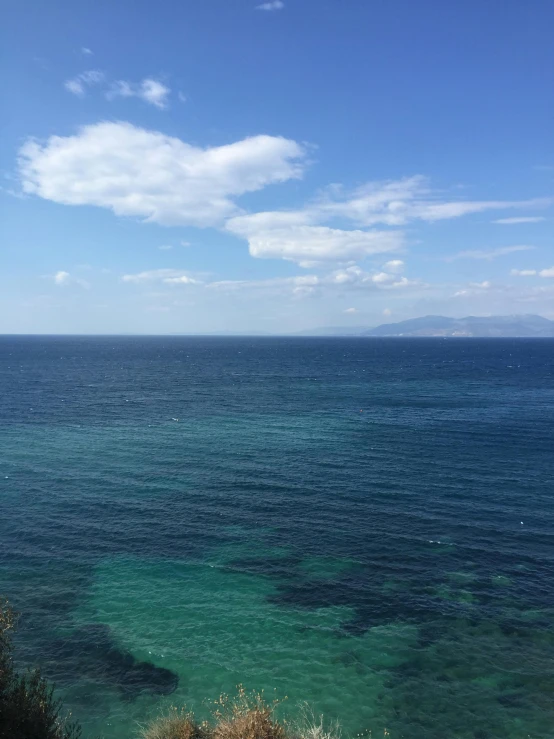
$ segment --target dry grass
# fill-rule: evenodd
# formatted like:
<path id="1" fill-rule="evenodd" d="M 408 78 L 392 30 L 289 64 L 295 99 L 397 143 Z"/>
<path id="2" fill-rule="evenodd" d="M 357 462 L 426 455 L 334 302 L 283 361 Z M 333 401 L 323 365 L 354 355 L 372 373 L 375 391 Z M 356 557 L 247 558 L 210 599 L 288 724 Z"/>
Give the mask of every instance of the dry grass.
<path id="1" fill-rule="evenodd" d="M 273 714 L 278 702 L 267 703 L 262 694 L 255 693 L 247 694 L 243 687 L 239 685 L 237 696 L 233 697 L 222 695 L 215 701 L 213 709 L 213 722 L 199 724 L 191 713 L 174 709 L 167 714 L 156 719 L 147 726 L 141 729 L 141 739 L 289 739 L 284 726 L 276 720 Z"/>
<path id="2" fill-rule="evenodd" d="M 215 725 L 212 731 L 212 739 L 286 739 L 286 732 L 284 726 L 276 720 L 273 714 L 279 702 L 276 700 L 269 704 L 265 701 L 263 694 L 257 693 L 247 693 L 242 686 L 238 686 L 237 696 L 232 698 L 223 694 L 215 703 L 216 707 L 214 713 Z"/>
<path id="3" fill-rule="evenodd" d="M 183 710 L 179 711 L 174 708 L 166 714 L 159 717 L 150 723 L 148 726 L 141 728 L 141 739 L 208 739 L 209 733 L 205 727 L 196 723 L 193 715 Z"/>
<path id="4" fill-rule="evenodd" d="M 317 716 L 308 704 L 305 703 L 300 706 L 300 716 L 296 723 L 292 726 L 289 733 L 293 739 L 341 739 L 342 734 L 340 724 L 336 722 L 325 724 L 323 715 Z"/>
<path id="5" fill-rule="evenodd" d="M 155 720 L 148 726 L 142 729 L 141 739 L 342 739 L 339 722 L 326 723 L 323 717 L 315 714 L 308 704 L 301 704 L 298 718 L 294 723 L 278 720 L 275 715 L 275 710 L 281 701 L 275 700 L 269 703 L 263 693 L 247 693 L 242 686 L 238 686 L 237 696 L 221 695 L 212 705 L 212 721 L 199 724 L 192 714 L 183 710 L 179 712 L 175 709 Z M 369 732 L 363 739 L 371 739 Z M 389 734 L 385 731 L 385 738 Z"/>

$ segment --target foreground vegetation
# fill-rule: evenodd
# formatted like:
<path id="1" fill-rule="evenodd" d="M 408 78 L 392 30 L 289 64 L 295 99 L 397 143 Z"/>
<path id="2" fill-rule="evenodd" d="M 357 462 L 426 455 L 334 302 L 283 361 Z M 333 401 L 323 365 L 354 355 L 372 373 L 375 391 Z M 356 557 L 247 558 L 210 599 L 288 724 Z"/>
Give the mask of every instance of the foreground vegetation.
<path id="1" fill-rule="evenodd" d="M 193 714 L 184 710 L 173 709 L 138 730 L 140 739 L 340 739 L 340 732 L 337 727 L 324 728 L 322 719 L 316 719 L 307 709 L 303 711 L 301 721 L 294 725 L 276 718 L 275 711 L 279 701 L 267 702 L 262 694 L 253 693 L 249 694 L 239 685 L 237 696 L 232 698 L 223 695 L 212 705 L 212 721 L 198 722 Z M 64 715 L 61 702 L 53 698 L 53 690 L 41 676 L 39 669 L 19 674 L 14 666 L 11 637 L 17 618 L 7 603 L 0 602 L 0 739 L 80 739 L 82 734 L 79 726 Z"/>
<path id="2" fill-rule="evenodd" d="M 53 690 L 41 676 L 39 670 L 29 671 L 21 676 L 15 669 L 12 653 L 11 634 L 16 622 L 16 617 L 7 603 L 0 603 L 0 739 L 79 739 L 81 732 L 78 726 L 62 717 L 62 704 L 53 697 Z"/>
<path id="3" fill-rule="evenodd" d="M 337 725 L 325 728 L 321 717 L 317 719 L 306 707 L 301 713 L 301 719 L 295 724 L 278 720 L 274 713 L 279 701 L 267 702 L 262 694 L 246 692 L 243 687 L 239 685 L 237 696 L 232 698 L 223 694 L 214 704 L 212 721 L 197 722 L 192 713 L 181 710 L 174 709 L 156 719 L 141 729 L 141 739 L 340 739 L 340 731 Z"/>

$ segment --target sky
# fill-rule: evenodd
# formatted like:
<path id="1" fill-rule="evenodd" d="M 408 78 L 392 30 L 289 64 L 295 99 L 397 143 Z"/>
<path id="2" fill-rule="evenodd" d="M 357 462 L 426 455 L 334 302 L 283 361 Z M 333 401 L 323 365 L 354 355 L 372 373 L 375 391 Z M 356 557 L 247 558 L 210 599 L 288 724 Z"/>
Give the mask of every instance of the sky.
<path id="1" fill-rule="evenodd" d="M 0 333 L 288 333 L 324 326 L 367 327 L 427 314 L 454 316 L 533 313 L 554 319 L 554 74 L 554 4 L 549 0 L 230 0 L 4 0 L 1 36 L 3 111 L 0 127 Z"/>

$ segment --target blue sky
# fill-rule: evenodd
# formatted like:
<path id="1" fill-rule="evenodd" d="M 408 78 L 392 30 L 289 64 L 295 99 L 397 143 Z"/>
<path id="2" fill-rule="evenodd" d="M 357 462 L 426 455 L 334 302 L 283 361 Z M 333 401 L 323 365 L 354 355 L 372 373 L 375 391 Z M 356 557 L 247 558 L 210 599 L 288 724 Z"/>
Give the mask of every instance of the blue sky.
<path id="1" fill-rule="evenodd" d="M 3 115 L 1 150 L 1 255 L 0 332 L 47 333 L 288 332 L 326 325 L 369 326 L 429 313 L 457 316 L 537 312 L 554 319 L 554 164 L 552 122 L 554 99 L 552 91 L 554 5 L 546 0 L 451 0 L 272 0 L 132 1 L 8 0 L 3 7 Z"/>

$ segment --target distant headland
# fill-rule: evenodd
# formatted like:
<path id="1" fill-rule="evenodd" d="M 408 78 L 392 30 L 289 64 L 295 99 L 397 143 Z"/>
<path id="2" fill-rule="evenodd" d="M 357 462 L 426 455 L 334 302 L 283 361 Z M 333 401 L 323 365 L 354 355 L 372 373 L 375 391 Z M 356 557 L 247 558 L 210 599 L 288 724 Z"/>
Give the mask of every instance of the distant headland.
<path id="1" fill-rule="evenodd" d="M 324 327 L 311 330 L 302 331 L 300 335 L 307 336 L 356 336 L 379 337 L 502 337 L 513 337 L 554 337 L 554 321 L 537 315 L 520 315 L 454 318 L 442 316 L 429 315 L 399 322 L 383 324 L 374 328 Z"/>

